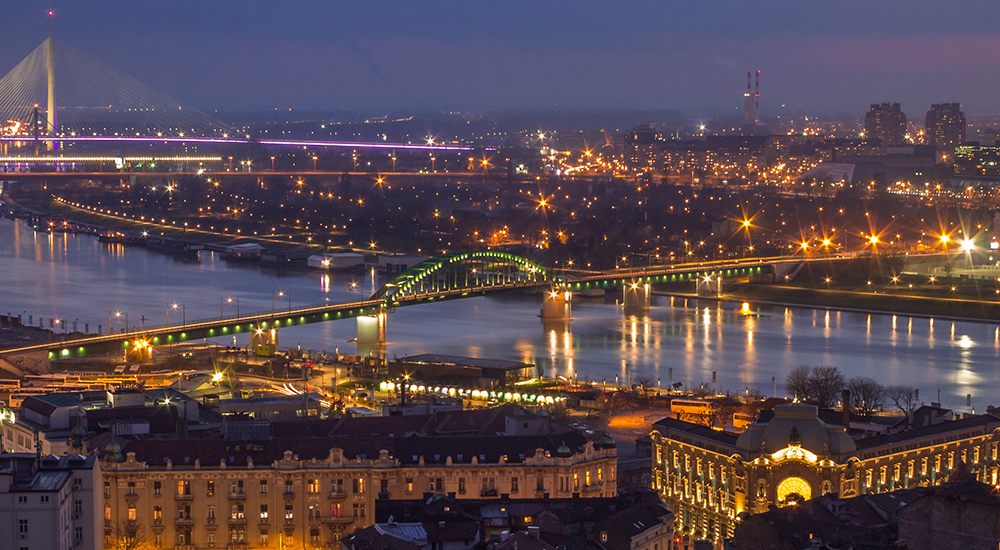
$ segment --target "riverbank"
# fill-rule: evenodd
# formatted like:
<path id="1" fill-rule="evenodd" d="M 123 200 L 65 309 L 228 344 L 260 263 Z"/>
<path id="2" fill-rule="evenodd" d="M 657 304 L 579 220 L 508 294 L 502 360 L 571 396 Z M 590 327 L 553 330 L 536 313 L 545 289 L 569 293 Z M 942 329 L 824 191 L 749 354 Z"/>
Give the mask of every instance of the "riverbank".
<path id="1" fill-rule="evenodd" d="M 138 222 L 126 217 L 96 212 L 69 204 L 63 201 L 53 200 L 43 204 L 22 199 L 13 200 L 8 198 L 7 202 L 35 211 L 51 214 L 61 214 L 71 222 L 100 227 L 120 227 L 132 230 L 138 233 L 146 232 L 169 239 L 178 239 L 198 242 L 207 245 L 216 245 L 221 247 L 249 243 L 256 243 L 271 251 L 286 252 L 298 251 L 319 252 L 325 251 L 327 247 L 320 245 L 287 242 L 266 237 L 234 235 L 198 229 L 186 228 L 148 222 Z"/>
<path id="2" fill-rule="evenodd" d="M 780 285 L 737 284 L 725 289 L 722 299 L 766 304 L 796 306 L 809 306 L 836 310 L 942 318 L 965 321 L 1000 323 L 1000 301 L 993 302 L 960 298 L 946 298 L 912 295 L 890 294 L 880 291 L 867 292 L 850 290 L 819 289 Z"/>

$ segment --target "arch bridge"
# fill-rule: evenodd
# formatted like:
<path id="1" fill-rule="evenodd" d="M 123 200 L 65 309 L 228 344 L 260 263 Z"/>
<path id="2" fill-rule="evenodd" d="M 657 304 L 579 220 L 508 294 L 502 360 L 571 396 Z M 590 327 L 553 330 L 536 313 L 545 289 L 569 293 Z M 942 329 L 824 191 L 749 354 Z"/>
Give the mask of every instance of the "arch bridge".
<path id="1" fill-rule="evenodd" d="M 328 302 L 306 306 L 211 318 L 174 324 L 146 327 L 136 330 L 78 337 L 0 350 L 0 357 L 35 356 L 47 352 L 49 360 L 109 353 L 148 352 L 150 348 L 246 333 L 265 336 L 275 330 L 306 324 L 356 318 L 358 325 L 358 342 L 376 346 L 385 343 L 387 316 L 394 308 L 517 290 L 550 289 L 540 315 L 544 319 L 569 320 L 569 306 L 561 302 L 550 308 L 549 300 L 567 300 L 569 291 L 617 288 L 626 289 L 624 306 L 629 309 L 629 289 L 646 287 L 639 299 L 648 308 L 649 285 L 662 282 L 683 281 L 718 275 L 737 276 L 770 271 L 774 263 L 758 260 L 639 269 L 579 274 L 556 273 L 520 256 L 500 251 L 455 252 L 427 260 L 396 276 L 366 300 L 340 303 Z"/>

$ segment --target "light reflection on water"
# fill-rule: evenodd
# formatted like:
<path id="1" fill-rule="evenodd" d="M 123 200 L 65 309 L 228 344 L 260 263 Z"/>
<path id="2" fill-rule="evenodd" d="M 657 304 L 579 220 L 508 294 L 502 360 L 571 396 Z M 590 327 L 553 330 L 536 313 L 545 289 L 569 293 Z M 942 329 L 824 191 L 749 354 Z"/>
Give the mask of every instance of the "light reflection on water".
<path id="1" fill-rule="evenodd" d="M 608 381 L 645 378 L 665 388 L 672 382 L 711 384 L 712 372 L 717 372 L 719 389 L 737 393 L 756 388 L 771 396 L 771 377 L 776 377 L 779 395 L 786 372 L 799 364 L 836 365 L 849 376 L 872 376 L 886 384 L 908 384 L 919 388 L 924 402 L 933 400 L 940 388 L 943 404 L 963 410 L 969 392 L 978 411 L 1000 399 L 1000 328 L 990 324 L 956 322 L 931 319 L 800 308 L 763 307 L 754 315 L 742 315 L 737 304 L 655 296 L 648 316 L 625 316 L 615 304 L 575 297 L 569 331 L 561 321 L 544 326 L 539 319 L 540 295 L 510 294 L 399 308 L 389 317 L 387 356 L 433 353 L 516 359 L 541 365 L 546 374 Z M 92 236 L 36 234 L 23 224 L 0 219 L 0 311 L 33 315 L 35 325 L 39 316 L 70 319 L 107 329 L 109 311 L 128 312 L 132 325 L 164 323 L 168 303 L 185 304 L 187 320 L 236 314 L 235 303 L 239 300 L 242 313 L 272 309 L 272 291 L 290 293 L 293 306 L 358 299 L 372 294 L 371 279 L 360 274 L 278 273 L 223 262 L 213 254 L 203 254 L 200 263 L 180 263 L 169 257 L 119 245 L 102 245 Z M 349 320 L 282 330 L 280 345 L 354 353 L 355 322 Z M 351 282 L 364 287 L 364 293 L 351 291 Z M 288 306 L 282 297 L 273 304 L 277 309 Z"/>

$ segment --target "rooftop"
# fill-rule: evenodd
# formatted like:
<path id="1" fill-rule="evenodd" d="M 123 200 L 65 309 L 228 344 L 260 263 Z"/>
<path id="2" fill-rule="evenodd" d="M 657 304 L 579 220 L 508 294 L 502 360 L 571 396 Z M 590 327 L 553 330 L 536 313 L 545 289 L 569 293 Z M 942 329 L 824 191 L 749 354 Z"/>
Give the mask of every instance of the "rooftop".
<path id="1" fill-rule="evenodd" d="M 395 362 L 408 363 L 413 363 L 442 364 L 459 366 L 506 370 L 515 370 L 533 367 L 532 364 L 501 360 L 491 359 L 485 359 L 435 354 L 421 354 L 400 358 Z"/>

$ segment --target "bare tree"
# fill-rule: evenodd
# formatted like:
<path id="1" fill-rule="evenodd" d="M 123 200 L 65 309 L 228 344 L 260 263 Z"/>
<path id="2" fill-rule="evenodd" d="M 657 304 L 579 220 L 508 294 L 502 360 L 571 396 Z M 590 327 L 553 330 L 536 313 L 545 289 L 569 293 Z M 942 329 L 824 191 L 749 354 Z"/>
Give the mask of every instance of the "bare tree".
<path id="1" fill-rule="evenodd" d="M 786 377 L 785 386 L 786 392 L 797 398 L 802 399 L 808 398 L 810 391 L 810 381 L 812 368 L 808 365 L 800 365 L 792 370 Z"/>
<path id="2" fill-rule="evenodd" d="M 886 388 L 886 396 L 901 412 L 908 413 L 916 407 L 916 393 L 913 387 L 902 385 L 891 385 Z"/>
<path id="3" fill-rule="evenodd" d="M 645 396 L 648 390 L 652 385 L 652 377 L 647 375 L 641 375 L 633 378 L 633 387 L 638 389 L 639 395 Z"/>
<path id="4" fill-rule="evenodd" d="M 839 394 L 846 385 L 846 379 L 836 366 L 818 366 L 800 365 L 791 371 L 786 378 L 786 391 L 799 399 L 812 402 L 823 408 L 829 408 L 836 404 Z"/>
<path id="5" fill-rule="evenodd" d="M 711 427 L 719 427 L 725 430 L 732 420 L 735 412 L 738 410 L 741 404 L 737 398 L 728 396 L 713 400 L 712 406 L 711 421 Z"/>
<path id="6" fill-rule="evenodd" d="M 143 530 L 138 522 L 134 520 L 121 520 L 112 528 L 111 541 L 113 550 L 141 550 L 147 547 L 147 539 L 145 530 Z"/>
<path id="7" fill-rule="evenodd" d="M 846 386 L 846 379 L 836 366 L 817 366 L 813 367 L 808 386 L 810 399 L 822 408 L 828 408 L 832 407 L 836 404 L 841 392 Z"/>
<path id="8" fill-rule="evenodd" d="M 886 389 L 881 384 L 871 377 L 854 377 L 849 380 L 848 384 L 848 388 L 851 392 L 852 406 L 857 414 L 864 418 L 869 418 L 872 414 L 883 406 L 886 394 Z"/>

